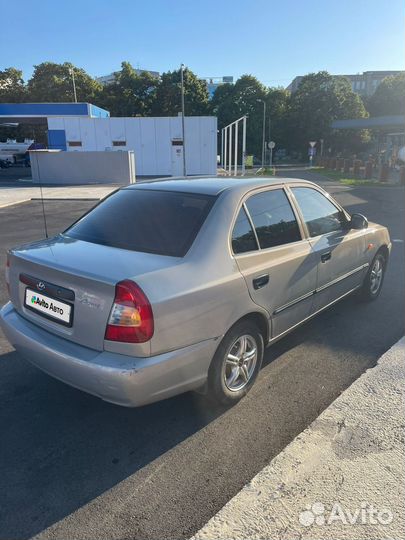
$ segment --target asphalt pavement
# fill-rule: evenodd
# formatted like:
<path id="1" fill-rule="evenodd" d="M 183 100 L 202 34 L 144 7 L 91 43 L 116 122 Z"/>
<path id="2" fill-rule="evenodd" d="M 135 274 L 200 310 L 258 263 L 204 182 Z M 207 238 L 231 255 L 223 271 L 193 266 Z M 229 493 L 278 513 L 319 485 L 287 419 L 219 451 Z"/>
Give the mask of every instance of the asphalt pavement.
<path id="1" fill-rule="evenodd" d="M 261 471 L 202 528 L 192 540 L 264 540 L 358 540 L 405 539 L 405 450 L 403 429 L 405 421 L 405 336 L 380 358 L 377 365 L 364 373 L 347 389 L 303 432 L 297 437 Z"/>
<path id="2" fill-rule="evenodd" d="M 0 539 L 38 538 L 73 539 L 169 539 L 188 538 L 198 530 L 260 470 L 315 419 L 346 388 L 404 334 L 404 228 L 404 188 L 347 187 L 325 182 L 326 187 L 351 212 L 359 212 L 389 227 L 394 244 L 383 290 L 378 300 L 371 304 L 358 303 L 355 297 L 347 298 L 267 350 L 263 369 L 254 387 L 247 397 L 231 409 L 216 409 L 201 396 L 190 393 L 138 409 L 126 409 L 111 405 L 67 386 L 42 373 L 20 357 L 0 334 Z M 5 248 L 43 236 L 41 205 L 38 201 L 0 209 L 0 265 L 4 266 Z M 87 201 L 47 201 L 48 227 L 52 232 L 61 231 L 94 203 Z M 0 276 L 0 305 L 6 301 L 4 277 Z"/>

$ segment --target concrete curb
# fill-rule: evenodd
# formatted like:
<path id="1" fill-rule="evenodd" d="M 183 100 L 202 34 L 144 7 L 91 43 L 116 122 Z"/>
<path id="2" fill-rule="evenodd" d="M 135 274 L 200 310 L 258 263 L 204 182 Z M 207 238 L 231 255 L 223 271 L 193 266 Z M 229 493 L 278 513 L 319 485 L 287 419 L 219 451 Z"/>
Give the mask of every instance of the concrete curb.
<path id="1" fill-rule="evenodd" d="M 404 437 L 405 415 L 405 340 L 404 337 L 379 359 L 377 366 L 368 370 L 344 392 L 302 433 L 293 441 L 194 536 L 193 540 L 214 539 L 322 539 L 379 540 L 383 538 L 405 539 L 405 452 Z"/>
<path id="2" fill-rule="evenodd" d="M 71 186 L 67 187 L 51 186 L 42 188 L 43 199 L 47 201 L 52 200 L 58 201 L 63 200 L 81 200 L 85 201 L 92 200 L 96 201 L 104 198 L 112 192 L 116 190 L 118 186 L 114 185 L 105 185 Z M 24 187 L 16 189 L 12 187 L 0 187 L 0 208 L 16 205 L 33 200 L 41 200 L 40 191 L 39 187 Z"/>
<path id="3" fill-rule="evenodd" d="M 39 197 L 34 197 L 29 200 L 34 201 L 42 201 L 40 200 L 47 201 L 67 201 L 65 200 L 72 201 L 96 201 L 100 200 L 100 198 L 96 198 L 74 197 L 53 197 L 55 198 L 49 197 L 43 197 L 42 199 Z"/>

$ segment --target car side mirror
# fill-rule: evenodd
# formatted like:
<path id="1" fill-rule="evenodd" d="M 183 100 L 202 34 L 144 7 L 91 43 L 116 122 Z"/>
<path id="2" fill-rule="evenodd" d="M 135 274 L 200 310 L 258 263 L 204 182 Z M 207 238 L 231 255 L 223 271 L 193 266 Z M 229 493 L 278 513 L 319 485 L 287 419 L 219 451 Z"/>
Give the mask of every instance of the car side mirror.
<path id="1" fill-rule="evenodd" d="M 357 229 L 359 230 L 368 228 L 368 222 L 367 218 L 363 215 L 359 213 L 356 213 L 352 215 L 350 220 L 349 225 L 351 229 Z"/>

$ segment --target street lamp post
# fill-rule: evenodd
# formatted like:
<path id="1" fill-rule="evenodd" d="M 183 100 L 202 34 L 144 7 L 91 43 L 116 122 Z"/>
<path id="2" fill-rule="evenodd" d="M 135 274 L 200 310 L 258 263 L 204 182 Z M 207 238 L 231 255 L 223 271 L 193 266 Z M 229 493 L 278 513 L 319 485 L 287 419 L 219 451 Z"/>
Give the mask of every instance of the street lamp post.
<path id="1" fill-rule="evenodd" d="M 312 167 L 313 159 L 313 155 L 314 157 L 315 151 L 316 141 L 310 141 L 309 143 L 310 147 L 309 152 L 309 166 Z"/>
<path id="2" fill-rule="evenodd" d="M 69 73 L 72 77 L 73 88 L 74 98 L 75 103 L 77 103 L 77 97 L 76 88 L 75 79 L 74 70 L 73 68 L 69 68 Z"/>
<path id="3" fill-rule="evenodd" d="M 268 122 L 268 142 L 270 145 L 271 139 L 271 117 L 269 113 Z M 271 148 L 270 155 L 270 162 L 269 160 L 270 168 L 272 165 L 272 150 Z"/>
<path id="4" fill-rule="evenodd" d="M 183 148 L 183 175 L 185 178 L 186 174 L 186 157 L 185 153 L 186 149 L 185 140 L 185 112 L 184 89 L 184 68 L 185 68 L 184 64 L 181 64 L 181 70 L 180 68 L 181 78 L 181 101 L 182 115 L 181 113 L 182 121 L 182 126 Z"/>
<path id="5" fill-rule="evenodd" d="M 275 147 L 275 143 L 274 141 L 270 141 L 268 144 L 268 146 L 270 150 L 270 160 L 269 164 L 271 168 L 273 164 L 273 150 Z"/>
<path id="6" fill-rule="evenodd" d="M 263 100 L 259 99 L 256 101 L 263 103 L 263 117 L 262 136 L 262 167 L 264 170 L 265 162 L 265 137 L 266 117 L 266 102 Z"/>

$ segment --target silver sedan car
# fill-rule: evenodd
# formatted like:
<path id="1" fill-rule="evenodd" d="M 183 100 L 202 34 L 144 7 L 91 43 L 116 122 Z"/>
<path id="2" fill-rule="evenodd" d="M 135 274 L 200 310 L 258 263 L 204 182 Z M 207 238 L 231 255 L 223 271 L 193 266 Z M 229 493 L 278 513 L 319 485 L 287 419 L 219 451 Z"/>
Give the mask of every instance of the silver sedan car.
<path id="1" fill-rule="evenodd" d="M 191 390 L 204 391 L 217 402 L 231 404 L 247 394 L 259 372 L 265 347 L 355 290 L 363 299 L 374 300 L 380 293 L 391 247 L 389 233 L 385 227 L 372 223 L 360 214 L 350 215 L 320 187 L 307 181 L 277 178 L 263 179 L 203 178 L 138 184 L 118 190 L 104 200 L 64 232 L 52 238 L 15 248 L 9 252 L 6 271 L 10 300 L 0 311 L 0 323 L 11 344 L 26 358 L 45 372 L 71 385 L 108 401 L 125 406 L 139 406 Z"/>

